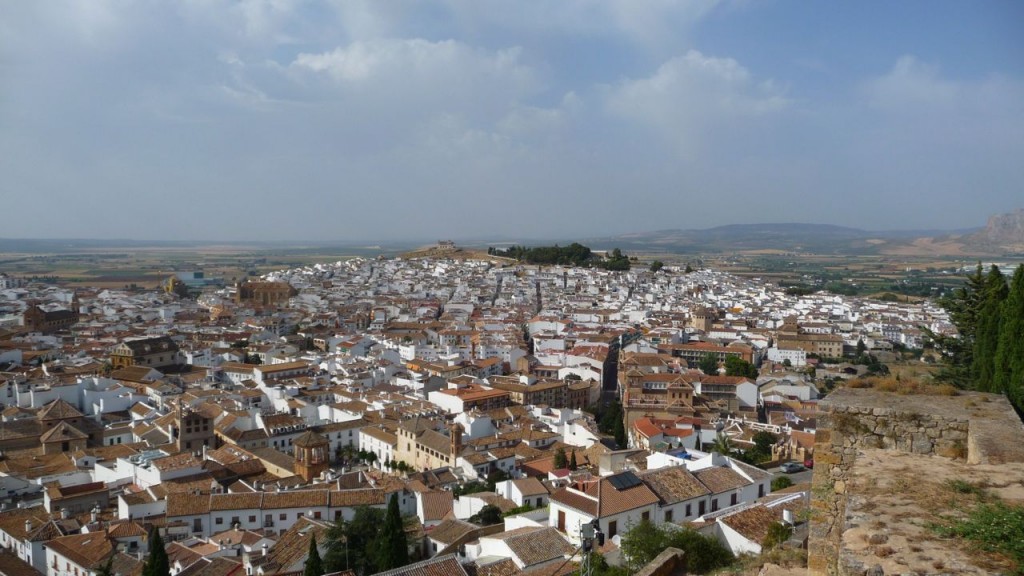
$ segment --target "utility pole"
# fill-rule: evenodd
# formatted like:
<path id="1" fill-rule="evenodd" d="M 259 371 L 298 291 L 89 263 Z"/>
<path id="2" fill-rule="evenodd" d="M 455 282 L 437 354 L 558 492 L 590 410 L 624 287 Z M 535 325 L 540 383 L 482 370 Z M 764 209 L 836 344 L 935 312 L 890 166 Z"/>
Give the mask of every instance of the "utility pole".
<path id="1" fill-rule="evenodd" d="M 591 557 L 595 542 L 596 540 L 598 548 L 604 544 L 605 536 L 600 530 L 599 520 L 596 518 L 590 522 L 580 525 L 581 550 L 583 554 L 580 569 L 580 576 L 592 576 L 593 572 Z"/>

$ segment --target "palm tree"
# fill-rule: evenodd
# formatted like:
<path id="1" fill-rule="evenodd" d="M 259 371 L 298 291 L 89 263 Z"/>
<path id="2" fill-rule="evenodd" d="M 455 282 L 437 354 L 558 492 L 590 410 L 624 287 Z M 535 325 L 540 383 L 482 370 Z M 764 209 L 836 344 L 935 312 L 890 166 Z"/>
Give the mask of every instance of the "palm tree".
<path id="1" fill-rule="evenodd" d="M 727 435 L 723 433 L 719 433 L 712 444 L 711 451 L 727 456 L 733 452 L 733 448 L 731 438 Z"/>

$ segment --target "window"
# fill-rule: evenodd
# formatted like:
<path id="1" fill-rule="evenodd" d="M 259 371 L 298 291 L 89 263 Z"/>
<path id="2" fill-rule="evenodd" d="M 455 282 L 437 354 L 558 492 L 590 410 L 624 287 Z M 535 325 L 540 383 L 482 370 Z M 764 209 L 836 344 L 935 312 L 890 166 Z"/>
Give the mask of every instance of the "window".
<path id="1" fill-rule="evenodd" d="M 730 505 L 734 507 L 737 503 L 737 494 L 733 493 L 730 498 Z"/>
<path id="2" fill-rule="evenodd" d="M 285 513 L 280 513 L 279 516 L 279 520 L 284 521 L 286 520 L 287 516 L 287 514 Z"/>
<path id="3" fill-rule="evenodd" d="M 239 524 L 240 524 L 240 522 L 239 517 L 235 516 L 237 517 L 232 517 L 231 521 L 232 525 Z"/>
<path id="4" fill-rule="evenodd" d="M 223 518 L 219 517 L 215 518 L 215 524 L 218 525 L 222 525 L 223 523 Z"/>
<path id="5" fill-rule="evenodd" d="M 251 523 L 255 523 L 256 521 L 256 517 L 255 515 L 251 515 L 248 517 L 248 521 Z"/>
<path id="6" fill-rule="evenodd" d="M 641 520 L 644 521 L 649 521 L 649 515 L 650 517 L 649 511 L 644 511 L 641 515 Z"/>
<path id="7" fill-rule="evenodd" d="M 673 521 L 673 510 L 669 510 L 665 511 L 664 517 L 664 521 L 668 523 Z"/>
<path id="8" fill-rule="evenodd" d="M 702 500 L 699 504 L 699 510 L 698 515 L 702 517 L 705 513 L 706 509 L 706 502 Z"/>
<path id="9" fill-rule="evenodd" d="M 713 512 L 718 510 L 718 499 L 716 499 L 718 498 L 712 499 L 712 504 L 711 511 Z"/>
<path id="10" fill-rule="evenodd" d="M 685 511 L 685 516 L 687 517 L 691 516 L 692 512 L 691 504 L 686 504 Z"/>
<path id="11" fill-rule="evenodd" d="M 758 497 L 763 497 L 765 494 L 765 486 L 761 483 L 758 487 Z"/>
<path id="12" fill-rule="evenodd" d="M 610 539 L 617 535 L 617 521 L 610 521 L 608 527 L 608 538 Z"/>

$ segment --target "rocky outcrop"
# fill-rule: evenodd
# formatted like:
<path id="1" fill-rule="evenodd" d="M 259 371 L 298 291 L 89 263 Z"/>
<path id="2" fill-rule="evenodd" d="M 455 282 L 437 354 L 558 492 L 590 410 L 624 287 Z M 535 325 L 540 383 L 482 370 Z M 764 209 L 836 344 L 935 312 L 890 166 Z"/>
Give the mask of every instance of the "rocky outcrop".
<path id="1" fill-rule="evenodd" d="M 973 236 L 973 240 L 986 244 L 1014 251 L 1024 250 L 1024 209 L 1019 209 L 1013 212 L 991 216 L 985 228 Z"/>

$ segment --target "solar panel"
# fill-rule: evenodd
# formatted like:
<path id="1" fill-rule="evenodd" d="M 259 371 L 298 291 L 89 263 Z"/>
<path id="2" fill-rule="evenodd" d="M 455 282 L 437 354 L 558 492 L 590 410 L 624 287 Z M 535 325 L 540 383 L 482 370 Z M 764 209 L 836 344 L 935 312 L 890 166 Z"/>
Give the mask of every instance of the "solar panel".
<path id="1" fill-rule="evenodd" d="M 616 490 L 624 490 L 642 484 L 641 480 L 632 472 L 626 471 L 609 477 L 608 480 Z"/>

